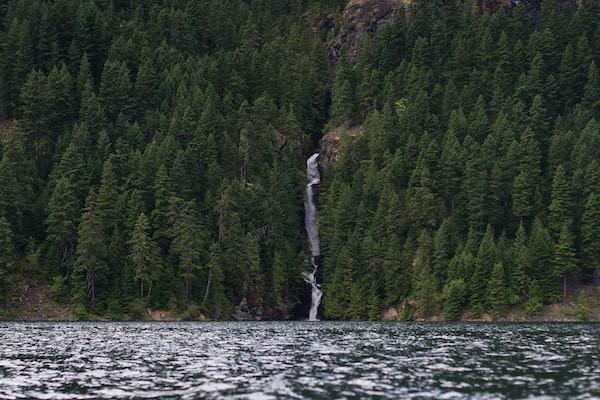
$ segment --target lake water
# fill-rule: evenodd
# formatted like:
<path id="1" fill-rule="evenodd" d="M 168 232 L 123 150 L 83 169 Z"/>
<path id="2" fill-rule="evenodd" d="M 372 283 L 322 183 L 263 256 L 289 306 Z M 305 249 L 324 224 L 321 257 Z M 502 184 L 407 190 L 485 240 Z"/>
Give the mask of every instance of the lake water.
<path id="1" fill-rule="evenodd" d="M 324 398 L 478 398 L 600 398 L 600 324 L 482 324 L 306 322 L 210 322 L 206 323 L 0 323 L 0 398 Z"/>

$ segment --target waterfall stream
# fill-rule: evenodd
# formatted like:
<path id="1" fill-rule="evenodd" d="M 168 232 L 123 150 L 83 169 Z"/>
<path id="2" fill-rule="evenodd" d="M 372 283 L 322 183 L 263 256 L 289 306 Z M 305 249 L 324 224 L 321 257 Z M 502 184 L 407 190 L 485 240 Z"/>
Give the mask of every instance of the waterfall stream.
<path id="1" fill-rule="evenodd" d="M 320 285 L 317 281 L 318 258 L 320 254 L 320 249 L 319 234 L 317 222 L 317 212 L 314 195 L 314 186 L 320 184 L 320 176 L 317 159 L 320 153 L 314 153 L 307 161 L 307 174 L 308 182 L 306 187 L 305 208 L 305 227 L 309 241 L 311 253 L 311 261 L 313 268 L 313 272 L 305 275 L 305 280 L 312 286 L 311 305 L 309 316 L 310 321 L 317 321 L 318 308 L 320 304 L 323 292 Z"/>

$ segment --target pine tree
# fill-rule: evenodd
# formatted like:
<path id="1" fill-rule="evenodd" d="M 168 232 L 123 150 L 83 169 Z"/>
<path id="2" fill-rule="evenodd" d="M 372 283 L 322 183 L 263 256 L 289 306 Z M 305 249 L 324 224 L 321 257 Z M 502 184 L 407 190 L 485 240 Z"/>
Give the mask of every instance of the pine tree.
<path id="1" fill-rule="evenodd" d="M 448 265 L 451 258 L 450 249 L 451 249 L 450 236 L 450 223 L 448 219 L 445 219 L 434 237 L 433 263 L 437 282 L 440 284 L 446 281 L 448 270 Z"/>
<path id="2" fill-rule="evenodd" d="M 196 217 L 195 205 L 193 201 L 186 201 L 176 198 L 172 198 L 170 203 L 171 245 L 171 253 L 177 257 L 179 261 L 179 275 L 183 278 L 185 286 L 186 302 L 189 303 L 192 301 L 192 286 L 197 271 L 201 268 L 200 251 L 202 247 L 201 238 L 198 231 L 198 227 Z"/>
<path id="3" fill-rule="evenodd" d="M 223 263 L 222 254 L 218 244 L 217 243 L 213 243 L 210 248 L 208 268 L 210 272 L 210 285 L 207 284 L 208 290 L 206 299 L 208 300 L 207 306 L 211 313 L 215 318 L 227 318 L 231 310 L 231 305 L 226 293 L 226 282 L 224 281 L 223 270 Z"/>
<path id="4" fill-rule="evenodd" d="M 349 319 L 356 320 L 365 320 L 368 312 L 367 307 L 367 303 L 365 302 L 366 294 L 362 287 L 361 282 L 352 282 L 350 286 L 350 290 L 348 310 L 348 315 Z"/>
<path id="5" fill-rule="evenodd" d="M 529 250 L 527 247 L 527 239 L 525 230 L 523 225 L 521 224 L 517 232 L 513 243 L 512 254 L 514 258 L 514 262 L 508 273 L 508 277 L 509 303 L 512 305 L 520 303 L 525 293 L 526 276 L 525 271 L 529 271 Z"/>
<path id="6" fill-rule="evenodd" d="M 552 262 L 555 276 L 563 278 L 562 299 L 565 304 L 567 300 L 567 292 L 568 276 L 577 270 L 577 257 L 574 245 L 574 237 L 570 227 L 570 223 L 568 222 L 563 225 L 558 242 L 555 247 Z"/>
<path id="7" fill-rule="evenodd" d="M 131 237 L 128 243 L 130 247 L 129 257 L 135 272 L 135 279 L 140 283 L 140 297 L 146 305 L 151 295 L 152 286 L 159 276 L 162 263 L 159 246 L 153 241 L 150 235 L 150 227 L 148 219 L 144 213 L 140 213 L 132 232 Z"/>
<path id="8" fill-rule="evenodd" d="M 75 252 L 77 233 L 77 228 L 79 220 L 80 206 L 72 185 L 68 178 L 62 177 L 58 182 L 50 198 L 48 205 L 48 216 L 46 220 L 47 230 L 47 240 L 51 243 L 59 257 L 57 261 L 63 265 L 63 269 L 61 272 L 65 274 L 70 284 L 71 265 L 72 257 Z"/>
<path id="9" fill-rule="evenodd" d="M 487 303 L 489 304 L 489 308 L 493 318 L 497 318 L 507 310 L 508 302 L 508 291 L 506 285 L 505 271 L 502 262 L 496 262 L 492 270 L 487 289 L 488 290 L 487 299 Z"/>
<path id="10" fill-rule="evenodd" d="M 536 280 L 532 280 L 529 284 L 528 296 L 528 300 L 524 305 L 524 311 L 526 316 L 530 317 L 542 310 L 543 304 L 542 305 L 543 296 L 540 287 Z"/>
<path id="11" fill-rule="evenodd" d="M 582 219 L 581 235 L 582 249 L 584 264 L 588 270 L 593 272 L 594 276 L 600 276 L 600 224 L 597 223 L 600 219 L 600 196 L 594 192 L 589 195 L 585 205 L 585 210 Z"/>
<path id="12" fill-rule="evenodd" d="M 105 233 L 109 236 L 113 233 L 119 223 L 116 200 L 120 197 L 118 180 L 113 163 L 112 159 L 108 159 L 104 164 L 102 172 L 101 180 L 97 195 L 96 204 L 96 212 Z"/>
<path id="13" fill-rule="evenodd" d="M 438 284 L 433 273 L 432 260 L 432 241 L 429 233 L 424 229 L 420 235 L 418 240 L 419 246 L 413 260 L 413 286 L 415 291 L 415 295 L 418 305 L 419 314 L 423 317 L 427 317 L 432 313 L 437 301 L 435 295 Z"/>
<path id="14" fill-rule="evenodd" d="M 161 165 L 157 172 L 154 184 L 154 207 L 151 214 L 151 220 L 153 231 L 153 239 L 163 248 L 163 255 L 169 247 L 169 202 L 173 194 L 171 190 L 171 180 L 164 165 Z"/>
<path id="15" fill-rule="evenodd" d="M 37 172 L 26 150 L 26 137 L 18 126 L 10 132 L 3 145 L 3 153 L 0 162 L 0 204 L 0 215 L 4 215 L 8 220 L 15 236 L 16 245 L 19 246 L 25 242 L 25 238 L 31 236 L 35 221 L 33 216 L 38 210 L 34 195 L 37 182 Z"/>
<path id="16" fill-rule="evenodd" d="M 280 310 L 284 310 L 284 302 L 286 295 L 286 282 L 288 281 L 288 277 L 286 275 L 286 261 L 283 255 L 284 251 L 280 250 L 276 250 L 275 252 L 272 270 L 273 303 L 276 308 Z"/>
<path id="17" fill-rule="evenodd" d="M 10 275 L 14 270 L 16 262 L 16 251 L 14 247 L 14 242 L 12 230 L 8 220 L 4 217 L 0 215 L 0 306 L 5 306 L 9 298 L 9 295 L 11 291 L 11 282 Z"/>
<path id="18" fill-rule="evenodd" d="M 548 208 L 548 227 L 552 234 L 555 240 L 557 240 L 566 221 L 573 219 L 571 208 L 572 206 L 570 185 L 564 169 L 560 164 L 555 172 L 552 184 L 552 193 L 551 202 Z"/>
<path id="19" fill-rule="evenodd" d="M 448 281 L 444 287 L 442 296 L 444 305 L 443 311 L 445 319 L 451 321 L 460 319 L 462 314 L 466 293 L 466 289 L 465 282 L 461 279 L 455 279 Z"/>
<path id="20" fill-rule="evenodd" d="M 369 289 L 367 308 L 368 320 L 377 320 L 381 319 L 382 309 L 378 282 L 375 276 L 371 281 Z"/>
<path id="21" fill-rule="evenodd" d="M 529 243 L 529 254 L 530 268 L 526 272 L 531 279 L 536 280 L 539 287 L 543 295 L 540 300 L 545 302 L 549 302 L 553 300 L 553 295 L 555 287 L 554 275 L 552 270 L 551 263 L 553 255 L 554 243 L 548 231 L 540 220 L 536 218 L 532 226 Z"/>
<path id="22" fill-rule="evenodd" d="M 99 286 L 103 283 L 107 273 L 106 252 L 106 244 L 100 217 L 97 208 L 97 196 L 94 190 L 92 189 L 86 200 L 86 205 L 79 224 L 78 233 L 76 255 L 74 269 L 74 284 L 76 291 L 76 297 L 77 301 L 83 303 L 87 296 L 91 310 L 95 310 L 97 302 Z"/>
<path id="23" fill-rule="evenodd" d="M 479 316 L 485 312 L 487 301 L 488 282 L 494 266 L 498 258 L 491 227 L 489 224 L 481 241 L 477 255 L 474 274 L 470 284 L 470 291 L 471 296 L 470 301 L 474 314 Z"/>
<path id="24" fill-rule="evenodd" d="M 582 100 L 582 103 L 590 113 L 593 118 L 600 119 L 600 79 L 597 66 L 593 60 L 589 67 L 586 86 L 585 84 L 584 96 Z"/>
<path id="25" fill-rule="evenodd" d="M 392 236 L 385 254 L 383 263 L 384 285 L 386 297 L 385 304 L 389 306 L 397 304 L 402 298 L 406 296 L 407 292 L 405 288 L 407 285 L 406 273 L 402 269 L 402 254 L 397 236 Z"/>
<path id="26" fill-rule="evenodd" d="M 129 75 L 129 70 L 127 66 L 124 62 L 120 62 L 108 60 L 105 64 L 102 74 L 100 90 L 99 91 L 100 101 L 104 109 L 109 120 L 115 121 L 119 112 L 126 117 L 130 116 L 132 105 L 130 94 L 131 90 L 131 83 Z"/>
<path id="27" fill-rule="evenodd" d="M 532 216 L 535 210 L 535 191 L 541 172 L 541 157 L 538 139 L 532 129 L 527 128 L 522 135 L 519 143 L 520 155 L 519 153 L 518 173 L 513 184 L 513 190 L 512 194 L 513 202 L 513 210 L 514 214 L 522 218 Z"/>

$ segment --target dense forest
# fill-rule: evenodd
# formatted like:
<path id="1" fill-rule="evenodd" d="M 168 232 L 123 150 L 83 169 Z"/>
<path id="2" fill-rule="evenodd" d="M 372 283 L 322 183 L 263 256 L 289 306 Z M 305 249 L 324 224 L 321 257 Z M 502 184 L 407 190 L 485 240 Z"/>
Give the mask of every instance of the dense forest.
<path id="1" fill-rule="evenodd" d="M 305 162 L 328 129 L 361 126 L 361 135 L 343 141 L 338 162 L 327 168 L 319 194 L 324 300 L 322 316 L 334 319 L 379 319 L 386 307 L 404 304 L 405 319 L 441 313 L 454 320 L 467 308 L 476 316 L 499 316 L 517 304 L 533 315 L 544 304 L 563 300 L 572 282 L 594 282 L 600 266 L 600 1 L 588 0 L 579 6 L 561 1 L 524 2 L 487 13 L 469 1 L 412 1 L 374 35 L 365 37 L 358 52 L 332 59 L 330 45 L 339 32 L 346 1 L 340 0 L 53 0 L 0 0 L 0 310 L 18 293 L 17 282 L 24 279 L 50 284 L 53 301 L 73 305 L 75 318 L 141 318 L 147 308 L 172 310 L 188 318 L 228 319 L 242 308 L 255 318 L 288 318 L 304 311 L 309 298 L 302 273 L 311 269 L 303 224 Z"/>
<path id="2" fill-rule="evenodd" d="M 443 7 L 427 1 L 415 4 L 409 20 L 398 18 L 362 46 L 355 64 L 343 63 L 336 73 L 333 89 L 330 125 L 364 123 L 364 134 L 344 147 L 337 164 L 328 175 L 321 206 L 325 272 L 325 312 L 333 318 L 378 318 L 383 307 L 406 302 L 405 317 L 430 315 L 441 309 L 447 319 L 457 319 L 466 305 L 474 316 L 500 316 L 512 306 L 523 303 L 526 314 L 535 314 L 544 304 L 563 300 L 571 281 L 597 281 L 600 264 L 600 124 L 600 1 L 585 1 L 580 9 L 550 0 L 540 4 L 521 2 L 513 8 L 485 14 L 467 2 L 447 2 Z"/>

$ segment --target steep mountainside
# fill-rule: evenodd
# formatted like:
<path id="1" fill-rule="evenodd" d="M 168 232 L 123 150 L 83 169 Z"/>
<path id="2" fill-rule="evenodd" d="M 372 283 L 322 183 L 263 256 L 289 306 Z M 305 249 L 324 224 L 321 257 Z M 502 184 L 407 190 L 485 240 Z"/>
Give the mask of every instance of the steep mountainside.
<path id="1" fill-rule="evenodd" d="M 580 318 L 593 315 L 595 300 L 577 292 L 600 281 L 600 82 L 600 1 L 504 1 L 345 0 L 135 0 L 8 0 L 0 6 L 0 308 L 10 308 L 28 281 L 44 295 L 30 297 L 37 308 L 48 296 L 75 318 L 133 318 L 148 315 L 148 309 L 192 319 L 204 316 L 217 319 L 293 318 L 308 315 L 309 289 L 302 274 L 312 270 L 304 228 L 305 159 L 321 144 L 324 178 L 318 191 L 324 299 L 320 314 L 326 318 L 379 319 L 388 308 L 402 309 L 402 318 L 461 317 L 498 318 L 519 308 L 531 316 L 552 302 L 572 303 Z"/>

